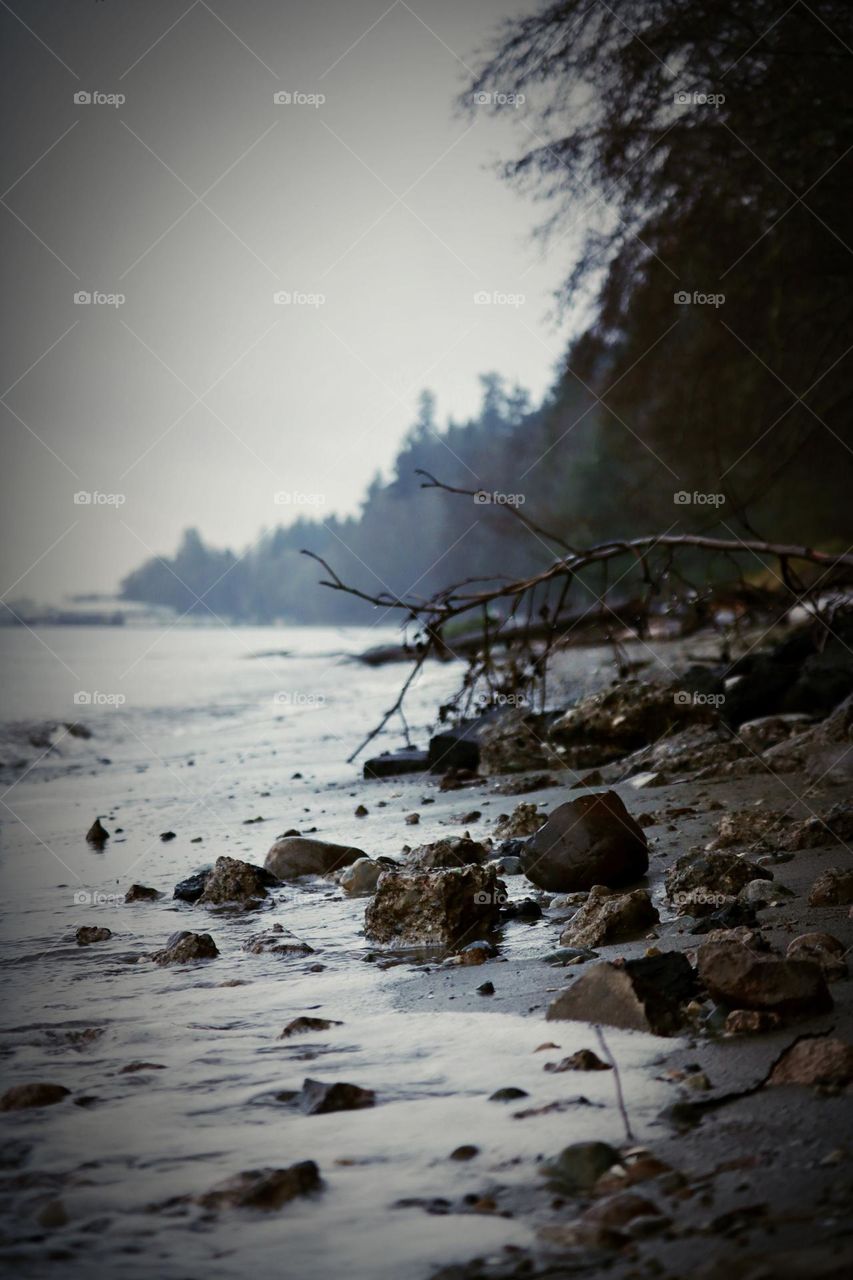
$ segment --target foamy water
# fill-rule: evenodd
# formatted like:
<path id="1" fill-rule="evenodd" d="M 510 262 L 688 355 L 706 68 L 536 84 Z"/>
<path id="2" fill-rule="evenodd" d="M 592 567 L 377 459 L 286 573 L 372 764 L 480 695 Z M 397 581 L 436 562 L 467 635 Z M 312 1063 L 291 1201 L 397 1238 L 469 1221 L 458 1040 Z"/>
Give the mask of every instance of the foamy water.
<path id="1" fill-rule="evenodd" d="M 428 779 L 360 785 L 360 767 L 343 761 L 393 698 L 400 670 L 363 668 L 341 656 L 386 636 L 325 630 L 124 632 L 68 629 L 43 633 L 50 652 L 20 632 L 0 632 L 15 677 L 5 693 L 4 718 L 28 763 L 9 771 L 3 797 L 4 1086 L 33 1079 L 62 1083 L 74 1096 L 53 1108 L 0 1116 L 11 1179 L 2 1218 L 6 1254 L 27 1274 L 43 1274 L 49 1250 L 61 1251 L 65 1274 L 149 1276 L 280 1274 L 318 1280 L 345 1274 L 353 1280 L 429 1276 L 438 1265 L 530 1240 L 524 1221 L 486 1214 L 429 1215 L 421 1208 L 393 1208 L 400 1198 L 458 1197 L 537 1179 L 540 1161 L 573 1140 L 623 1138 L 611 1073 L 547 1075 L 537 1045 L 556 1039 L 562 1056 L 590 1042 L 590 1029 L 507 1012 L 436 1012 L 430 1007 L 445 978 L 440 966 L 383 968 L 364 960 L 363 903 L 322 882 L 277 890 L 271 910 L 228 916 L 172 901 L 174 882 L 223 853 L 259 862 L 276 836 L 291 827 L 394 856 L 402 844 L 448 835 L 448 806 L 471 808 L 467 792 L 443 799 Z M 240 1170 L 316 1160 L 325 1190 L 272 1214 L 226 1211 L 212 1217 L 195 1208 L 151 1211 L 171 1198 L 197 1194 Z M 663 1089 L 640 1072 L 661 1047 L 649 1037 L 612 1032 L 607 1041 L 619 1060 L 634 1125 L 639 1133 L 662 1105 Z M 306 1076 L 348 1081 L 377 1091 L 375 1109 L 306 1117 L 274 1096 L 299 1087 Z M 160 968 L 144 958 L 179 927 L 213 933 L 221 958 L 189 968 Z M 459 671 L 435 665 L 417 688 L 408 715 L 421 743 L 437 704 L 452 689 Z M 245 953 L 244 940 L 278 921 L 312 946 L 316 954 L 293 958 Z M 544 925 L 508 927 L 502 952 L 510 962 L 551 949 L 556 935 Z M 33 749 L 22 735 L 22 722 L 68 719 L 91 726 L 90 740 L 55 731 L 56 750 Z M 342 1021 L 342 1027 L 281 1041 L 281 1027 L 304 1012 Z M 513 1113 L 580 1094 L 600 1105 L 519 1119 Z M 76 926 L 97 923 L 114 930 L 108 943 L 77 947 Z M 123 892 L 135 880 L 162 891 L 158 902 L 124 905 Z M 127 701 L 109 707 L 72 702 L 79 689 L 123 694 Z M 102 853 L 89 848 L 83 836 L 97 814 L 113 834 Z M 46 1202 L 59 1199 L 68 1224 L 44 1230 L 35 1217 Z M 466 991 L 508 967 L 497 963 L 461 972 Z M 531 1095 L 515 1105 L 489 1102 L 492 1091 L 513 1084 Z M 461 1142 L 480 1147 L 478 1159 L 462 1165 L 447 1158 Z M 507 802 L 478 798 L 484 826 Z M 137 1060 L 165 1069 L 120 1074 Z M 352 813 L 361 798 L 372 812 L 361 824 Z M 421 826 L 405 828 L 403 814 L 416 807 Z M 512 897 L 526 892 L 522 877 L 508 878 Z M 376 746 L 400 744 L 397 730 Z"/>

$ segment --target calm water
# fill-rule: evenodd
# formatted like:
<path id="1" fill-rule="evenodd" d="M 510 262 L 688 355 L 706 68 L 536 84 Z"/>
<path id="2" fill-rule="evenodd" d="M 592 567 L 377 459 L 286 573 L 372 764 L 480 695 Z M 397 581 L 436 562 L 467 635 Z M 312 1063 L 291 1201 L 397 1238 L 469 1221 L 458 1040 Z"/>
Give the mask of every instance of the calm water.
<path id="1" fill-rule="evenodd" d="M 433 1012 L 429 1005 L 447 979 L 442 970 L 365 964 L 364 900 L 346 901 L 334 885 L 318 883 L 278 891 L 273 909 L 248 917 L 215 915 L 171 900 L 175 880 L 224 853 L 260 862 L 276 834 L 292 827 L 395 856 L 412 833 L 403 815 L 421 811 L 420 840 L 446 835 L 450 810 L 470 807 L 465 793 L 443 797 L 427 780 L 360 785 L 360 767 L 344 761 L 395 695 L 399 668 L 366 669 L 345 656 L 391 635 L 362 629 L 120 630 L 60 628 L 40 631 L 0 630 L 5 671 L 2 812 L 3 1086 L 29 1080 L 56 1081 L 89 1103 L 3 1115 L 4 1208 L 0 1210 L 1 1254 L 23 1275 L 45 1275 L 49 1252 L 67 1275 L 150 1277 L 281 1275 L 317 1280 L 421 1280 L 442 1264 L 531 1239 L 524 1222 L 477 1214 L 433 1218 L 419 1208 L 390 1208 L 400 1197 L 458 1196 L 536 1177 L 536 1158 L 580 1137 L 621 1137 L 608 1072 L 584 1077 L 583 1093 L 606 1106 L 519 1121 L 487 1095 L 507 1083 L 528 1090 L 532 1106 L 578 1090 L 571 1078 L 544 1076 L 537 1044 L 556 1037 L 564 1054 L 590 1040 L 582 1027 L 546 1029 L 541 1019 L 503 1012 Z M 270 1215 L 159 1208 L 168 1198 L 201 1192 L 234 1172 L 315 1158 L 327 1185 L 322 1195 Z M 275 1092 L 299 1087 L 306 1074 L 375 1088 L 380 1106 L 363 1112 L 305 1118 L 275 1100 Z M 660 1090 L 631 1068 L 649 1062 L 659 1047 L 646 1037 L 613 1033 L 608 1040 L 622 1062 L 632 1116 L 639 1127 L 661 1106 Z M 179 927 L 212 932 L 222 956 L 209 965 L 160 969 L 144 958 Z M 459 672 L 434 665 L 414 692 L 408 715 L 418 742 Z M 291 960 L 243 952 L 245 938 L 277 921 L 312 945 L 315 955 Z M 553 926 L 506 930 L 509 964 L 553 947 Z M 281 1026 L 306 1011 L 341 1020 L 343 1027 L 281 1042 Z M 84 922 L 111 927 L 111 941 L 82 949 L 73 935 Z M 161 890 L 159 902 L 127 906 L 122 895 L 133 880 Z M 97 814 L 113 834 L 103 853 L 90 849 L 83 836 Z M 37 1220 L 46 1202 L 60 1200 L 69 1221 L 46 1231 Z M 447 1160 L 460 1141 L 482 1148 L 472 1166 Z M 506 801 L 482 797 L 481 837 Z M 472 991 L 499 965 L 459 972 Z M 62 726 L 79 719 L 93 737 L 75 738 Z M 164 1068 L 123 1074 L 122 1068 L 139 1061 Z M 359 824 L 352 811 L 363 798 L 372 812 Z M 512 877 L 510 893 L 524 894 L 524 882 Z M 399 745 L 397 728 L 380 745 Z"/>

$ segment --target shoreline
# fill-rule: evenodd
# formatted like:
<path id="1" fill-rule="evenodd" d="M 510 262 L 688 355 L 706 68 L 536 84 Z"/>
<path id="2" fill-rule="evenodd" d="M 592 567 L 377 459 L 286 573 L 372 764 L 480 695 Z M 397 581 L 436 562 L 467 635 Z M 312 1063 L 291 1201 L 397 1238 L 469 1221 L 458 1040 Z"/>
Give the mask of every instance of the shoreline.
<path id="1" fill-rule="evenodd" d="M 852 1038 L 850 982 L 833 983 L 833 1011 L 764 1035 L 719 1038 L 691 1032 L 673 1039 L 604 1028 L 628 1097 L 628 1115 L 640 1143 L 681 1175 L 639 1185 L 669 1222 L 611 1248 L 578 1243 L 569 1230 L 572 1202 L 548 1192 L 540 1167 L 571 1141 L 593 1137 L 629 1149 L 611 1080 L 592 1074 L 547 1074 L 543 1063 L 598 1043 L 589 1024 L 544 1021 L 548 1002 L 587 966 L 553 967 L 543 957 L 555 950 L 570 910 L 546 908 L 542 920 L 506 924 L 498 956 L 479 966 L 365 962 L 365 953 L 383 951 L 359 936 L 367 898 L 347 899 L 331 881 L 281 888 L 270 910 L 226 916 L 171 901 L 173 883 L 223 853 L 259 864 L 276 835 L 290 827 L 357 845 L 371 855 L 400 856 L 401 848 L 465 832 L 481 840 L 521 801 L 546 809 L 607 786 L 576 788 L 581 771 L 568 770 L 558 786 L 509 796 L 496 789 L 509 779 L 484 778 L 453 792 L 426 774 L 367 781 L 287 768 L 270 742 L 221 752 L 219 779 L 206 805 L 176 804 L 182 779 L 172 762 L 127 775 L 104 822 L 115 834 L 103 853 L 82 854 L 120 900 L 130 880 L 140 879 L 165 895 L 158 902 L 76 906 L 57 897 L 58 884 L 75 885 L 44 855 L 49 874 L 16 880 L 5 896 L 17 902 L 8 954 L 14 975 L 31 982 L 30 997 L 14 1007 L 3 1034 L 7 1081 L 54 1079 L 73 1091 L 61 1107 L 3 1115 L 12 1158 L 4 1180 L 15 1207 L 0 1255 L 35 1276 L 58 1247 L 70 1274 L 107 1275 L 116 1264 L 140 1276 L 132 1254 L 157 1228 L 157 1265 L 163 1276 L 186 1274 L 187 1258 L 215 1277 L 237 1274 L 232 1233 L 238 1231 L 240 1264 L 266 1266 L 285 1241 L 305 1277 L 336 1275 L 348 1256 L 350 1276 L 452 1278 L 564 1275 L 566 1266 L 616 1275 L 698 1274 L 709 1259 L 708 1222 L 733 1213 L 726 1230 L 714 1230 L 711 1271 L 748 1256 L 799 1248 L 805 1231 L 847 1251 L 849 1223 L 831 1207 L 850 1183 L 853 1131 L 843 1100 L 798 1086 L 758 1088 L 785 1049 L 805 1034 Z M 649 813 L 650 868 L 647 882 L 662 922 L 636 941 L 595 946 L 600 960 L 640 957 L 649 947 L 693 953 L 700 942 L 663 899 L 663 876 L 678 855 L 712 840 L 725 813 L 791 811 L 792 822 L 843 797 L 842 790 L 795 775 L 761 773 L 644 786 L 610 783 L 632 814 Z M 149 1208 L 284 1156 L 317 1160 L 326 1190 L 262 1219 L 237 1210 L 197 1219 L 183 1209 Z M 802 850 L 773 873 L 795 895 L 757 912 L 761 933 L 782 954 L 793 936 L 819 928 L 851 942 L 847 907 L 806 907 L 808 888 L 826 866 L 850 863 L 847 849 L 830 845 Z M 94 814 L 92 796 L 110 780 L 104 772 L 22 784 L 22 818 L 36 802 L 51 821 L 33 828 L 49 846 L 53 830 L 85 831 Z M 376 1108 L 326 1117 L 298 1117 L 275 1100 L 276 1089 L 297 1087 L 304 1076 L 348 1080 L 379 1090 Z M 209 929 L 221 952 L 211 963 L 163 970 L 139 960 L 177 928 Z M 315 949 L 299 959 L 243 953 L 245 938 L 277 921 Z M 281 1027 L 299 1015 L 338 1019 L 343 1027 L 280 1042 Z M 703 1113 L 683 1132 L 658 1118 L 673 1103 L 699 1103 Z M 73 928 L 85 922 L 115 929 L 112 940 L 77 948 Z M 520 1086 L 529 1095 L 509 1108 L 489 1101 L 492 1090 Z M 511 900 L 531 895 L 525 876 L 504 875 Z M 466 1140 L 480 1151 L 468 1164 L 449 1160 L 451 1150 Z M 838 1259 L 809 1261 L 809 1275 L 833 1276 Z M 556 1112 L 515 1118 L 556 1102 L 567 1105 Z M 42 933 L 33 937 L 29 912 L 36 910 Z M 92 1242 L 100 1197 L 104 1224 Z M 163 1067 L 126 1072 L 137 1061 Z M 50 1223 L 59 1202 L 68 1220 Z M 709 1088 L 684 1082 L 704 1073 Z M 441 1215 L 441 1245 L 430 1222 Z M 146 1122 L 152 1135 L 133 1148 Z M 479 821 L 458 822 L 476 808 Z"/>

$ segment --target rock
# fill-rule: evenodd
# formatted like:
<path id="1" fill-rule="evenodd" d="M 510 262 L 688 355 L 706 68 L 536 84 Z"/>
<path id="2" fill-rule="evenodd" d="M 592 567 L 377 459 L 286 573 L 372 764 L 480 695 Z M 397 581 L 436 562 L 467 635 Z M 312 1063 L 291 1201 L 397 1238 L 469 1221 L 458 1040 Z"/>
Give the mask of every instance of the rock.
<path id="1" fill-rule="evenodd" d="M 533 898 L 527 897 L 518 901 L 508 902 L 501 906 L 499 919 L 500 925 L 512 920 L 519 920 L 523 922 L 531 923 L 542 918 L 543 913 L 541 905 Z M 499 871 L 503 871 L 503 864 L 497 862 L 496 866 Z"/>
<path id="2" fill-rule="evenodd" d="M 286 1168 L 270 1168 L 246 1171 L 228 1179 L 195 1198 L 197 1203 L 207 1209 L 217 1210 L 222 1208 L 255 1209 L 268 1211 L 275 1210 L 293 1199 L 319 1190 L 323 1185 L 316 1163 L 310 1160 L 296 1163 Z"/>
<path id="3" fill-rule="evenodd" d="M 160 833 L 160 838 L 161 842 L 166 843 L 176 838 L 176 832 L 169 830 Z"/>
<path id="4" fill-rule="evenodd" d="M 666 874 L 665 883 L 667 895 L 680 912 L 697 916 L 708 915 L 725 906 L 752 880 L 770 880 L 774 877 L 769 870 L 734 853 L 722 852 L 710 852 L 698 855 L 689 853 L 681 856 Z"/>
<path id="5" fill-rule="evenodd" d="M 489 1101 L 500 1102 L 507 1102 L 514 1101 L 529 1096 L 526 1090 L 511 1086 L 499 1088 L 489 1096 Z"/>
<path id="6" fill-rule="evenodd" d="M 86 841 L 95 848 L 103 848 L 106 842 L 109 838 L 110 834 L 103 826 L 98 816 L 86 834 Z"/>
<path id="7" fill-rule="evenodd" d="M 591 1050 L 587 1049 L 582 1049 L 556 1063 L 545 1063 L 544 1070 L 551 1073 L 561 1073 L 569 1071 L 599 1071 L 612 1070 L 612 1065 L 603 1061 Z"/>
<path id="8" fill-rule="evenodd" d="M 36 1215 L 36 1220 L 44 1229 L 53 1230 L 66 1226 L 70 1220 L 68 1213 L 62 1201 L 57 1199 L 48 1201 L 40 1207 Z"/>
<path id="9" fill-rule="evenodd" d="M 42 1082 L 32 1082 L 9 1087 L 0 1097 L 0 1111 L 20 1110 L 54 1105 L 70 1094 L 70 1090 L 60 1085 Z"/>
<path id="10" fill-rule="evenodd" d="M 784 1053 L 774 1066 L 767 1081 L 769 1085 L 796 1084 L 810 1086 L 821 1085 L 844 1086 L 853 1081 L 853 1047 L 837 1038 L 820 1037 L 799 1040 Z"/>
<path id="11" fill-rule="evenodd" d="M 277 923 L 269 930 L 252 936 L 243 944 L 243 950 L 253 954 L 274 954 L 287 956 L 313 954 L 313 948 L 299 939 L 289 931 L 285 930 L 281 924 Z"/>
<path id="12" fill-rule="evenodd" d="M 583 1214 L 582 1222 L 617 1230 L 638 1218 L 647 1216 L 660 1217 L 661 1210 L 650 1200 L 632 1191 L 619 1191 L 598 1201 Z"/>
<path id="13" fill-rule="evenodd" d="M 767 750 L 762 757 L 767 766 L 776 771 L 804 770 L 825 785 L 849 781 L 849 749 L 853 734 L 853 694 L 851 694 L 822 721 Z"/>
<path id="14" fill-rule="evenodd" d="M 839 615 L 834 620 L 832 632 L 824 626 L 810 625 L 793 632 L 768 651 L 752 651 L 730 666 L 728 676 L 745 676 L 727 692 L 724 714 L 730 725 L 778 712 L 797 712 L 812 715 L 826 715 L 853 691 L 853 658 L 850 645 L 850 620 Z"/>
<path id="15" fill-rule="evenodd" d="M 846 949 L 841 941 L 832 935 L 820 932 L 813 932 L 798 936 L 789 943 L 786 952 L 787 959 L 809 960 L 819 965 L 827 982 L 834 982 L 847 977 L 848 969 L 845 957 Z"/>
<path id="16" fill-rule="evenodd" d="M 513 875 L 523 874 L 523 866 L 522 861 L 519 857 L 507 856 L 495 860 L 495 864 L 500 874 Z"/>
<path id="17" fill-rule="evenodd" d="M 217 958 L 219 953 L 211 936 L 206 933 L 195 933 L 187 931 L 180 931 L 173 934 L 168 938 L 165 948 L 152 954 L 150 958 L 156 963 L 161 965 L 180 964 Z"/>
<path id="18" fill-rule="evenodd" d="M 109 928 L 94 926 L 80 926 L 76 932 L 76 940 L 79 945 L 84 946 L 107 940 L 112 937 L 112 932 Z"/>
<path id="19" fill-rule="evenodd" d="M 127 891 L 124 899 L 125 903 L 134 903 L 144 901 L 153 901 L 163 897 L 162 893 L 151 887 L 135 883 Z"/>
<path id="20" fill-rule="evenodd" d="M 490 932 L 497 923 L 501 901 L 506 900 L 506 889 L 494 866 L 474 866 L 431 872 L 390 871 L 381 878 L 375 896 L 367 907 L 365 917 L 365 936 L 376 941 L 400 945 L 415 944 L 454 946 L 468 938 Z"/>
<path id="21" fill-rule="evenodd" d="M 301 836 L 290 836 L 277 840 L 266 855 L 264 867 L 281 881 L 310 876 L 328 876 L 367 856 L 362 850 Z"/>
<path id="22" fill-rule="evenodd" d="M 549 816 L 545 824 L 527 843 L 523 860 L 525 873 L 538 887 L 557 892 L 571 892 L 599 885 L 615 888 L 634 882 L 642 877 L 648 869 L 648 845 L 643 829 L 633 820 L 616 792 L 607 792 L 582 795 L 557 807 Z"/>
<path id="23" fill-rule="evenodd" d="M 477 987 L 477 993 L 483 996 L 490 996 L 495 994 L 495 989 L 494 984 L 490 981 L 486 981 Z"/>
<path id="24" fill-rule="evenodd" d="M 220 855 L 206 880 L 203 892 L 197 901 L 201 905 L 209 906 L 236 903 L 254 906 L 268 896 L 268 889 L 278 883 L 277 878 L 266 869 L 251 863 Z"/>
<path id="25" fill-rule="evenodd" d="M 434 773 L 445 773 L 450 770 L 463 769 L 476 773 L 480 763 L 480 741 L 486 729 L 493 725 L 499 717 L 499 713 L 492 711 L 483 716 L 461 721 L 458 725 L 445 727 L 430 739 L 428 756 L 430 771 Z"/>
<path id="26" fill-rule="evenodd" d="M 547 815 L 539 809 L 537 805 L 527 802 L 522 802 L 517 805 L 512 814 L 508 816 L 504 815 L 497 821 L 494 834 L 496 838 L 504 839 L 525 837 L 534 834 L 546 821 Z"/>
<path id="27" fill-rule="evenodd" d="M 340 873 L 338 877 L 338 883 L 349 897 L 356 897 L 369 896 L 375 892 L 380 875 L 389 868 L 389 863 L 385 863 L 366 857 L 358 859 Z"/>
<path id="28" fill-rule="evenodd" d="M 738 729 L 738 737 L 750 750 L 760 754 L 806 728 L 811 722 L 811 717 L 801 713 L 790 713 L 782 715 L 770 715 L 741 723 Z"/>
<path id="29" fill-rule="evenodd" d="M 853 805 L 847 802 L 840 802 L 833 805 L 822 818 L 814 815 L 794 824 L 786 834 L 782 844 L 785 849 L 794 851 L 836 844 L 849 845 L 853 840 Z"/>
<path id="30" fill-rule="evenodd" d="M 340 1082 L 332 1083 L 306 1078 L 298 1098 L 300 1109 L 304 1114 L 311 1115 L 368 1108 L 375 1106 L 375 1092 L 352 1084 Z"/>
<path id="31" fill-rule="evenodd" d="M 708 850 L 720 850 L 740 846 L 749 846 L 751 850 L 778 847 L 784 833 L 785 824 L 791 820 L 786 815 L 754 810 L 743 810 L 724 814 L 719 821 L 717 835 L 708 846 Z"/>
<path id="32" fill-rule="evenodd" d="M 452 1151 L 449 1158 L 458 1161 L 467 1161 L 476 1157 L 479 1153 L 479 1148 L 471 1144 L 463 1144 Z"/>
<path id="33" fill-rule="evenodd" d="M 699 979 L 714 999 L 733 1008 L 776 1012 L 783 1017 L 814 1016 L 826 1012 L 833 1004 L 819 965 L 809 962 L 760 956 L 741 943 L 717 942 L 703 944 L 696 953 Z"/>
<path id="34" fill-rule="evenodd" d="M 547 1019 L 581 1021 L 649 1032 L 660 1035 L 675 1035 L 686 1022 L 684 1007 L 695 995 L 696 987 L 694 971 L 683 953 L 666 952 L 655 956 L 617 963 L 602 962 L 585 971 L 572 985 L 553 1000 L 547 1012 Z"/>
<path id="35" fill-rule="evenodd" d="M 404 748 L 392 753 L 386 752 L 365 761 L 363 768 L 364 779 L 376 779 L 425 771 L 429 765 L 428 752 L 411 748 Z"/>
<path id="36" fill-rule="evenodd" d="M 590 890 L 587 902 L 574 916 L 569 926 L 560 936 L 560 944 L 569 946 L 592 947 L 629 938 L 643 932 L 660 919 L 647 890 L 641 888 L 625 894 L 611 894 L 605 886 L 597 885 Z"/>
<path id="37" fill-rule="evenodd" d="M 576 768 L 587 768 L 597 766 L 658 741 L 673 730 L 697 721 L 713 721 L 716 717 L 715 707 L 707 701 L 696 702 L 681 685 L 631 681 L 621 681 L 609 690 L 590 695 L 557 719 L 550 731 L 551 741 L 572 748 L 581 748 L 584 754 L 577 757 Z"/>
<path id="38" fill-rule="evenodd" d="M 302 1015 L 294 1019 L 285 1026 L 281 1033 L 280 1038 L 288 1038 L 294 1035 L 303 1034 L 310 1032 L 321 1032 L 344 1024 L 339 1021 Z"/>
<path id="39" fill-rule="evenodd" d="M 434 842 L 419 846 L 412 851 L 407 860 L 407 868 L 416 871 L 440 870 L 482 864 L 487 860 L 489 851 L 486 846 L 467 837 L 446 837 Z"/>
<path id="40" fill-rule="evenodd" d="M 458 954 L 450 960 L 463 966 L 477 966 L 485 963 L 496 955 L 496 947 L 486 940 L 477 940 L 464 947 Z"/>
<path id="41" fill-rule="evenodd" d="M 816 879 L 809 892 L 808 905 L 818 907 L 838 905 L 847 905 L 853 903 L 853 870 L 834 867 L 825 871 Z"/>
<path id="42" fill-rule="evenodd" d="M 547 733 L 552 717 L 531 714 L 519 708 L 502 714 L 485 728 L 479 737 L 481 770 L 489 775 L 524 772 L 550 767 L 563 767 L 564 762 L 560 754 L 547 740 Z"/>
<path id="43" fill-rule="evenodd" d="M 212 872 L 212 868 L 208 867 L 194 873 L 175 885 L 173 892 L 174 899 L 191 903 L 195 903 L 203 894 L 207 880 Z"/>
<path id="44" fill-rule="evenodd" d="M 742 1009 L 736 1009 L 728 1013 L 724 1026 L 724 1031 L 728 1034 L 760 1034 L 778 1030 L 782 1025 L 782 1020 L 779 1014 L 773 1012 Z"/>
<path id="45" fill-rule="evenodd" d="M 778 903 L 779 899 L 793 896 L 792 892 L 783 886 L 764 879 L 750 880 L 740 891 L 737 897 L 740 901 L 760 909 L 770 904 Z"/>
<path id="46" fill-rule="evenodd" d="M 607 1143 L 595 1141 L 586 1141 L 572 1144 L 564 1148 L 543 1170 L 552 1185 L 571 1194 L 587 1193 L 604 1173 L 622 1162 L 619 1152 Z"/>
<path id="47" fill-rule="evenodd" d="M 560 785 L 557 778 L 552 773 L 535 773 L 525 777 L 511 777 L 497 786 L 496 790 L 499 794 L 508 796 L 524 794 Z"/>

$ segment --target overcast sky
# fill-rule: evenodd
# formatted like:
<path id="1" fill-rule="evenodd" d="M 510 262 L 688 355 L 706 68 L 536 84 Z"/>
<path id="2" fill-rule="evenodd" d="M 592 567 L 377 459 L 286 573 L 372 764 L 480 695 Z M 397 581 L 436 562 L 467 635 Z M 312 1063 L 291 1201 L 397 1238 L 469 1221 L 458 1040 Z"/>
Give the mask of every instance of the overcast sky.
<path id="1" fill-rule="evenodd" d="M 244 548 L 264 528 L 294 517 L 273 501 L 279 491 L 323 495 L 325 511 L 353 512 L 375 470 L 388 468 L 425 385 L 437 393 L 440 420 L 472 414 L 479 400 L 478 374 L 493 369 L 541 394 L 550 381 L 565 335 L 550 322 L 551 292 L 570 262 L 560 246 L 547 262 L 530 239 L 538 209 L 502 183 L 491 166 L 530 143 L 522 106 L 459 116 L 454 102 L 500 19 L 534 9 L 533 0 L 339 0 L 0 0 L 0 32 L 6 52 L 2 227 L 7 318 L 2 353 L 4 466 L 2 594 L 46 600 L 87 589 L 108 590 L 153 551 L 171 553 L 188 524 L 216 544 Z M 476 304 L 480 293 L 524 296 L 524 305 Z M 122 304 L 74 302 L 78 293 L 124 296 Z M 102 495 L 88 504 L 74 503 L 78 493 Z M 125 95 L 118 105 L 95 96 Z"/>

